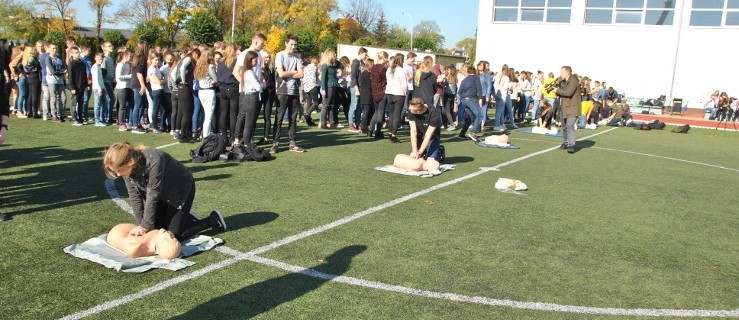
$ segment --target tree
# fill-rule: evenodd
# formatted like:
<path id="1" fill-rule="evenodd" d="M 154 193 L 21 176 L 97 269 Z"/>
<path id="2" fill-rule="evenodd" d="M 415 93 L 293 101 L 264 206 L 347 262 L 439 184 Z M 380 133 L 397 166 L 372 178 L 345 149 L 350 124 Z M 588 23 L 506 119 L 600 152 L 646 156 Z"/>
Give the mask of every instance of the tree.
<path id="1" fill-rule="evenodd" d="M 476 39 L 471 38 L 467 38 L 460 41 L 455 44 L 456 49 L 463 51 L 465 55 L 469 57 L 470 61 L 475 61 L 476 47 Z"/>
<path id="2" fill-rule="evenodd" d="M 199 10 L 203 10 L 200 8 L 194 8 L 192 12 L 188 12 L 190 4 L 189 0 L 162 0 L 163 16 L 154 20 L 157 25 L 161 28 L 166 37 L 166 41 L 169 47 L 175 46 L 174 45 L 178 32 L 183 29 L 189 14 L 195 13 Z"/>
<path id="3" fill-rule="evenodd" d="M 290 33 L 298 37 L 298 45 L 295 51 L 301 54 L 305 57 L 314 56 L 318 54 L 320 50 L 317 45 L 316 39 L 317 35 L 312 32 L 312 31 L 304 29 L 299 30 L 295 30 Z"/>
<path id="4" fill-rule="evenodd" d="M 187 22 L 185 26 L 188 36 L 192 41 L 210 46 L 217 41 L 220 41 L 223 37 L 221 30 L 221 24 L 219 23 L 210 11 L 200 10 L 194 14 Z"/>
<path id="5" fill-rule="evenodd" d="M 342 12 L 353 17 L 363 27 L 367 30 L 370 30 L 383 12 L 383 6 L 378 0 L 350 0 L 346 9 L 342 10 Z"/>
<path id="6" fill-rule="evenodd" d="M 356 20 L 351 16 L 347 16 L 337 19 L 336 21 L 338 25 L 338 37 L 340 41 L 350 43 L 354 42 L 357 39 L 364 36 L 367 32 L 365 28 Z"/>
<path id="7" fill-rule="evenodd" d="M 422 50 L 431 49 L 429 50 L 440 51 L 443 47 L 443 43 L 445 39 L 441 34 L 441 30 L 436 21 L 432 20 L 424 20 L 414 27 L 413 31 L 414 37 L 414 46 Z M 421 46 L 418 45 L 416 39 L 420 40 L 427 48 L 421 49 Z"/>
<path id="8" fill-rule="evenodd" d="M 387 41 L 391 33 L 389 25 L 384 13 L 384 10 L 381 10 L 376 23 L 372 31 L 376 39 L 377 45 L 382 46 L 386 45 L 386 41 Z"/>
<path id="9" fill-rule="evenodd" d="M 397 25 L 393 25 L 388 33 L 388 39 L 385 45 L 390 48 L 401 49 L 406 49 L 410 47 L 410 34 L 403 28 Z"/>
<path id="10" fill-rule="evenodd" d="M 96 43 L 100 44 L 100 34 L 103 23 L 110 19 L 106 16 L 104 12 L 105 8 L 111 4 L 110 0 L 89 0 L 89 5 L 96 15 Z"/>
<path id="11" fill-rule="evenodd" d="M 46 32 L 46 28 L 41 26 L 33 17 L 34 7 L 26 2 L 18 0 L 4 0 L 0 5 L 0 17 L 6 17 L 0 20 L 0 29 L 4 30 L 8 38 L 15 39 L 26 39 L 30 42 L 41 39 Z"/>
<path id="12" fill-rule="evenodd" d="M 66 36 L 71 32 L 75 25 L 75 21 L 74 20 L 76 12 L 71 6 L 73 0 L 34 0 L 36 5 L 41 5 L 43 12 L 48 12 L 51 18 L 55 13 L 59 13 L 59 17 L 58 21 L 61 25 L 61 29 Z M 52 23 L 55 21 L 50 21 L 48 22 Z"/>
<path id="13" fill-rule="evenodd" d="M 353 45 L 362 46 L 375 46 L 375 39 L 371 37 L 367 36 L 366 36 L 356 40 L 353 44 Z"/>
<path id="14" fill-rule="evenodd" d="M 164 9 L 161 1 L 151 0 L 127 0 L 125 6 L 120 6 L 115 15 L 120 19 L 133 25 L 137 25 L 141 23 L 151 22 L 155 19 L 159 17 L 160 12 Z"/>
<path id="15" fill-rule="evenodd" d="M 162 33 L 161 29 L 153 22 L 144 22 L 137 25 L 134 31 L 134 36 L 137 41 L 145 41 L 150 44 L 154 44 L 157 39 L 161 37 Z"/>
<path id="16" fill-rule="evenodd" d="M 59 30 L 53 30 L 49 32 L 48 32 L 44 40 L 50 43 L 57 45 L 59 54 L 63 55 L 65 51 L 64 50 L 65 41 L 67 36 L 66 35 L 63 31 Z"/>
<path id="17" fill-rule="evenodd" d="M 111 43 L 114 47 L 118 47 L 123 46 L 126 42 L 127 41 L 123 34 L 120 31 L 116 30 L 112 30 L 108 32 L 103 36 L 104 40 Z"/>

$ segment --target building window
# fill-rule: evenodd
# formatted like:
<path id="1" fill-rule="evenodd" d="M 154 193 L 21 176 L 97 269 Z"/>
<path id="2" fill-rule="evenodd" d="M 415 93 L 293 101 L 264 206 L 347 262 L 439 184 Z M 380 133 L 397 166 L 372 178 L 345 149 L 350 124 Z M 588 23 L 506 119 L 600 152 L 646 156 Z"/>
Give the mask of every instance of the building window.
<path id="1" fill-rule="evenodd" d="M 592 24 L 656 25 L 672 25 L 674 17 L 676 0 L 587 0 L 585 15 L 585 24 Z"/>
<path id="2" fill-rule="evenodd" d="M 494 22 L 524 22 L 569 23 L 571 19 L 571 14 L 572 0 L 495 0 L 494 7 Z"/>
<path id="3" fill-rule="evenodd" d="M 693 1 L 690 19 L 690 26 L 708 27 L 739 26 L 739 0 L 702 0 L 700 1 Z"/>

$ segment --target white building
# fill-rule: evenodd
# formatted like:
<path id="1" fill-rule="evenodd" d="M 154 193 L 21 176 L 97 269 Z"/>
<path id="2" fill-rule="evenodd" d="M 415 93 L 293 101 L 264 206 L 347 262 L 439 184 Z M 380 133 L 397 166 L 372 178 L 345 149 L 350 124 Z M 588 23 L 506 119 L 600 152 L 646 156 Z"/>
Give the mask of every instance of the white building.
<path id="1" fill-rule="evenodd" d="M 683 98 L 691 109 L 708 98 L 714 90 L 726 91 L 731 96 L 739 96 L 739 0 L 480 0 L 479 9 L 476 59 L 489 61 L 496 72 L 504 63 L 519 70 L 554 72 L 558 75 L 561 65 L 571 65 L 574 73 L 588 76 L 594 80 L 606 81 L 618 91 L 628 96 L 654 98 L 663 94 L 670 98 Z"/>

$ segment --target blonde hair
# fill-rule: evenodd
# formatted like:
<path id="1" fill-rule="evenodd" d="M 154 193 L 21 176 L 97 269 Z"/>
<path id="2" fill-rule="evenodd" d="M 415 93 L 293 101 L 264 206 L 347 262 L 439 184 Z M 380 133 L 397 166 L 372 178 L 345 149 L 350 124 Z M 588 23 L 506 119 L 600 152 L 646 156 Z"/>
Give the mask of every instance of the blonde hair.
<path id="1" fill-rule="evenodd" d="M 433 59 L 431 56 L 427 56 L 423 59 L 423 63 L 421 63 L 419 67 L 416 71 L 415 73 L 414 80 L 415 85 L 420 85 L 420 78 L 423 71 L 429 71 L 433 70 Z"/>
<path id="2" fill-rule="evenodd" d="M 140 159 L 143 156 L 141 152 L 146 147 L 142 145 L 135 147 L 131 146 L 128 142 L 116 143 L 106 149 L 103 156 L 103 170 L 107 177 L 117 177 L 117 170 L 126 166 L 130 166 L 131 170 L 132 171 L 136 170 Z"/>
<path id="3" fill-rule="evenodd" d="M 336 59 L 336 54 L 333 49 L 328 48 L 324 51 L 321 58 L 321 65 L 331 65 Z"/>
<path id="4" fill-rule="evenodd" d="M 231 68 L 236 60 L 236 46 L 232 44 L 229 45 L 225 47 L 222 61 L 223 61 L 227 68 Z"/>

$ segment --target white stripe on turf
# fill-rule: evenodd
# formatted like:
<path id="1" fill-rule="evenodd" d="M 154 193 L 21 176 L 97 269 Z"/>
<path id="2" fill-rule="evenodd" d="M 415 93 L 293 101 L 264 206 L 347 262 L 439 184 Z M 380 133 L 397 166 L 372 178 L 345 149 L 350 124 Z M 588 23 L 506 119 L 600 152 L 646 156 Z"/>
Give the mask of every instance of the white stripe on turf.
<path id="1" fill-rule="evenodd" d="M 502 163 L 490 168 L 482 168 L 478 171 L 385 203 L 324 225 L 243 253 L 224 246 L 215 250 L 233 257 L 231 258 L 181 276 L 176 277 L 140 291 L 67 316 L 61 319 L 78 319 L 98 313 L 131 302 L 188 280 L 193 279 L 237 262 L 241 260 L 247 260 L 268 265 L 292 272 L 299 272 L 307 275 L 335 281 L 345 283 L 420 296 L 466 302 L 533 310 L 569 312 L 574 313 L 620 315 L 701 317 L 706 316 L 739 316 L 739 309 L 730 311 L 714 310 L 633 309 L 603 308 L 561 305 L 545 303 L 503 300 L 480 297 L 472 297 L 448 293 L 439 293 L 392 285 L 348 277 L 331 275 L 265 258 L 261 258 L 256 255 L 339 226 L 365 216 L 439 189 L 471 178 L 492 170 L 497 170 L 501 168 L 538 155 L 557 149 L 559 147 L 553 147 Z M 120 198 L 115 188 L 112 180 L 106 180 L 106 189 L 112 198 Z M 617 129 L 613 128 L 578 140 L 587 139 Z M 131 212 L 130 207 L 126 208 L 121 206 L 126 212 Z"/>
<path id="2" fill-rule="evenodd" d="M 596 149 L 625 153 L 644 156 L 664 159 L 693 164 L 711 167 L 730 171 L 739 172 L 739 169 L 730 168 L 717 165 L 710 164 L 682 159 L 656 155 L 644 153 L 625 150 L 607 148 L 599 147 L 592 147 Z"/>

